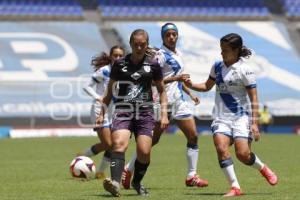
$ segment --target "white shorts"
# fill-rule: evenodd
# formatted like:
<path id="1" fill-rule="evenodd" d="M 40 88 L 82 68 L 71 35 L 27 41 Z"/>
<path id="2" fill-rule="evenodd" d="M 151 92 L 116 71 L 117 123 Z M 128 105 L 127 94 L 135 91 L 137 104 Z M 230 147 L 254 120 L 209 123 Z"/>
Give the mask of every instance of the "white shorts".
<path id="1" fill-rule="evenodd" d="M 93 102 L 91 109 L 91 121 L 94 126 L 94 128 L 101 128 L 110 127 L 110 126 L 112 122 L 112 117 L 108 117 L 111 116 L 112 116 L 112 111 L 111 107 L 113 106 L 109 106 L 109 109 L 108 109 L 106 114 L 105 112 L 103 124 L 100 126 L 96 126 L 96 120 L 99 115 L 100 115 L 101 111 L 101 104 L 97 101 L 95 102 Z"/>
<path id="2" fill-rule="evenodd" d="M 168 112 L 169 118 L 177 120 L 189 118 L 193 116 L 192 111 L 192 104 L 188 102 L 181 99 L 178 100 L 170 104 L 168 104 Z M 160 104 L 156 103 L 155 105 L 154 103 L 154 108 L 155 120 L 158 121 L 160 120 Z"/>
<path id="3" fill-rule="evenodd" d="M 212 122 L 211 129 L 213 133 L 213 134 L 220 133 L 228 136 L 234 139 L 239 138 L 246 138 L 252 140 L 253 138 L 250 129 L 250 117 L 247 115 L 243 115 L 243 116 L 232 118 L 225 118 L 227 119 L 221 118 L 217 118 Z"/>

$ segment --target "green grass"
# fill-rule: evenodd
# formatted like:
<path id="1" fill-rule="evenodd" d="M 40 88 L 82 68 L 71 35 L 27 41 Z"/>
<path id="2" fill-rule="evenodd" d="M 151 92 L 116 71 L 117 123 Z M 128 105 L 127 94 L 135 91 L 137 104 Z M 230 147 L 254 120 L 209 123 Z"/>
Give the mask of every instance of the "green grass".
<path id="1" fill-rule="evenodd" d="M 110 195 L 104 191 L 100 180 L 80 181 L 72 179 L 68 167 L 75 154 L 97 141 L 96 137 L 82 137 L 78 138 L 48 138 L 26 139 L 0 139 L 0 200 L 11 200 L 15 199 L 24 200 L 70 199 L 74 200 L 111 199 Z M 200 151 L 198 169 L 201 176 L 209 180 L 209 188 L 186 188 L 184 182 L 186 171 L 185 149 L 186 141 L 183 136 L 173 136 L 165 135 L 157 146 L 153 148 L 151 164 L 143 182 L 150 189 L 150 199 L 167 199 L 171 200 L 198 199 L 220 199 L 222 194 L 227 191 L 229 187 L 219 167 L 211 136 L 200 136 L 199 141 Z M 253 144 L 254 152 L 276 172 L 279 178 L 279 183 L 276 187 L 269 186 L 257 171 L 247 166 L 243 165 L 235 159 L 235 168 L 241 187 L 246 194 L 240 199 L 262 200 L 279 199 L 277 200 L 300 199 L 299 189 L 300 181 L 300 162 L 299 155 L 300 137 L 293 135 L 264 135 L 260 142 Z M 133 190 L 122 190 L 122 199 L 140 199 Z M 134 141 L 132 141 L 126 155 L 128 160 L 134 148 Z M 102 154 L 93 158 L 97 164 Z"/>

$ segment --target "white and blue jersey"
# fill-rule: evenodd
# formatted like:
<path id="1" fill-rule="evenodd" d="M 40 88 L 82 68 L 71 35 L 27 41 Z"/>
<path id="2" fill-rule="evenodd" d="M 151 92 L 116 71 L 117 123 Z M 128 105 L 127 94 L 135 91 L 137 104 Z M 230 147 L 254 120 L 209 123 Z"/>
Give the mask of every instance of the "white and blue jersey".
<path id="1" fill-rule="evenodd" d="M 210 73 L 210 78 L 215 80 L 216 85 L 216 89 L 215 104 L 213 114 L 214 114 L 214 118 L 219 117 L 232 117 L 245 115 L 249 115 L 251 112 L 251 107 L 246 88 L 256 88 L 256 80 L 255 75 L 253 69 L 249 66 L 248 66 L 242 57 L 239 61 L 228 67 L 227 68 L 223 62 L 216 62 L 213 66 Z"/>
<path id="2" fill-rule="evenodd" d="M 183 95 L 182 83 L 179 81 L 172 81 L 174 82 L 167 83 L 165 84 L 165 88 L 167 96 L 168 104 L 169 104 L 168 108 L 168 112 L 171 114 L 173 118 L 177 119 L 181 119 L 191 117 L 192 115 L 191 105 L 187 102 L 184 100 Z M 173 52 L 163 45 L 159 51 L 157 53 L 156 57 L 162 69 L 164 79 L 167 78 L 178 75 L 182 74 L 184 70 L 183 62 L 181 58 L 181 53 L 179 52 Z M 158 109 L 156 113 L 159 113 Z"/>
<path id="3" fill-rule="evenodd" d="M 251 104 L 248 97 L 247 88 L 256 88 L 256 80 L 254 72 L 249 65 L 248 66 L 242 57 L 239 61 L 228 67 L 227 68 L 223 62 L 216 62 L 213 66 L 210 73 L 210 78 L 214 80 L 216 84 L 216 89 L 215 104 L 213 113 L 214 117 L 214 120 L 211 126 L 213 134 L 221 133 L 230 137 L 234 138 L 243 138 L 252 139 L 250 128 L 251 118 Z"/>
<path id="4" fill-rule="evenodd" d="M 96 123 L 96 119 L 99 115 L 101 112 L 101 105 L 99 101 L 96 100 L 103 96 L 106 90 L 109 80 L 110 73 L 111 69 L 111 65 L 107 65 L 103 67 L 102 67 L 93 73 L 93 74 L 90 81 L 87 86 L 84 87 L 84 89 L 92 98 L 93 96 L 93 103 L 91 109 L 91 120 L 94 125 Z M 104 121 L 101 127 L 109 127 L 111 123 L 111 114 L 113 113 L 107 113 L 112 111 L 108 110 L 104 117 Z"/>
<path id="5" fill-rule="evenodd" d="M 109 80 L 110 73 L 111 69 L 111 66 L 109 65 L 105 65 L 107 66 L 102 67 L 93 73 L 95 74 L 92 75 L 92 79 L 96 84 L 96 93 L 102 97 L 107 87 Z"/>

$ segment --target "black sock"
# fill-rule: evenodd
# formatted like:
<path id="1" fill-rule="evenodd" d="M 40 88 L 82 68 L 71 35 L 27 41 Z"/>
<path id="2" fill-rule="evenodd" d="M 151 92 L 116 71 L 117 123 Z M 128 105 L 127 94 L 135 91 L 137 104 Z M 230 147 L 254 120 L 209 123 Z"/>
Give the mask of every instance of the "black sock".
<path id="1" fill-rule="evenodd" d="M 135 167 L 134 176 L 132 182 L 137 184 L 141 184 L 140 183 L 144 176 L 150 163 L 146 163 L 146 164 L 141 163 L 136 159 L 135 163 Z"/>
<path id="2" fill-rule="evenodd" d="M 111 152 L 111 167 L 110 165 L 111 172 L 111 176 L 112 180 L 113 180 L 119 183 L 121 182 L 121 178 L 125 163 L 125 153 L 123 152 Z"/>
<path id="3" fill-rule="evenodd" d="M 96 145 L 98 144 L 96 144 L 92 146 L 91 149 L 92 153 L 95 155 L 97 155 L 99 153 L 96 149 Z"/>
<path id="4" fill-rule="evenodd" d="M 104 157 L 109 158 L 111 158 L 111 151 L 110 150 L 106 150 L 104 154 Z"/>

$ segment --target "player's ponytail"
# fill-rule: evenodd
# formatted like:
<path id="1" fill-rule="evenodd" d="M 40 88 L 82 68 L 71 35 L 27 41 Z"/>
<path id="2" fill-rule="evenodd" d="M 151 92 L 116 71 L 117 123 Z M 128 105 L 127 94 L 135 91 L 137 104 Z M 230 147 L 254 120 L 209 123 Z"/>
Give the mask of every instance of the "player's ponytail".
<path id="1" fill-rule="evenodd" d="M 100 55 L 92 58 L 91 64 L 94 68 L 94 71 L 96 71 L 102 67 L 107 65 L 111 63 L 111 59 L 109 55 L 108 55 L 104 52 L 103 51 Z"/>
<path id="2" fill-rule="evenodd" d="M 95 57 L 92 58 L 91 64 L 94 68 L 95 72 L 96 71 L 102 67 L 110 64 L 114 64 L 111 62 L 113 62 L 112 58 L 111 58 L 115 49 L 120 49 L 124 52 L 125 52 L 124 48 L 120 46 L 116 45 L 114 46 L 110 49 L 110 53 L 109 55 L 104 52 L 103 52 L 99 55 Z"/>
<path id="3" fill-rule="evenodd" d="M 235 33 L 231 33 L 222 37 L 220 40 L 221 43 L 224 42 L 228 43 L 232 49 L 238 49 L 239 51 L 238 57 L 240 58 L 241 57 L 248 58 L 252 55 L 252 51 L 250 49 L 243 45 L 243 40 L 241 36 Z"/>

